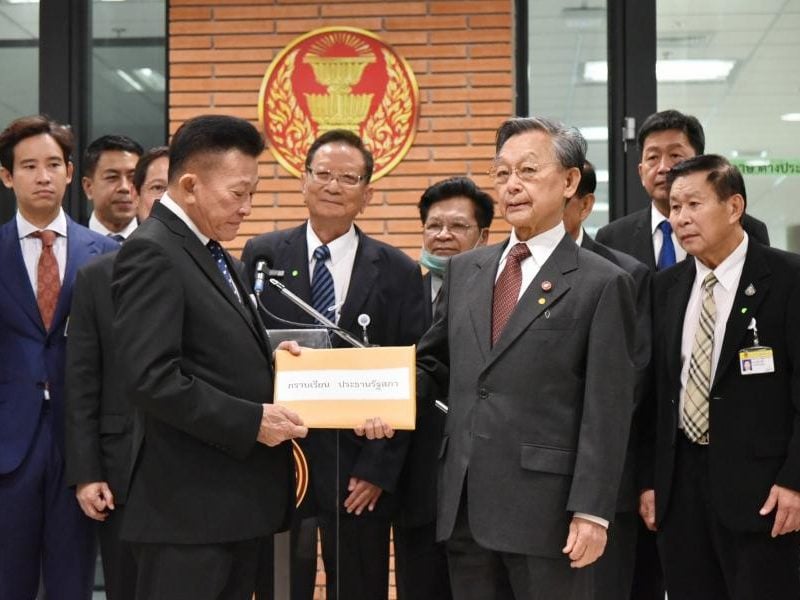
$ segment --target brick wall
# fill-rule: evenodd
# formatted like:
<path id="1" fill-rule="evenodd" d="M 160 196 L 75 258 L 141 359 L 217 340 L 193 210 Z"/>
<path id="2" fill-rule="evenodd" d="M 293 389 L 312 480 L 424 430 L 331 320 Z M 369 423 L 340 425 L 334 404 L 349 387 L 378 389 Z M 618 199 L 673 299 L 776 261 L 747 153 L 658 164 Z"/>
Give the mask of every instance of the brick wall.
<path id="1" fill-rule="evenodd" d="M 418 258 L 422 234 L 416 204 L 425 188 L 436 181 L 456 175 L 469 175 L 492 194 L 487 175 L 496 126 L 513 113 L 513 61 L 512 0 L 343 1 L 339 0 L 169 0 L 170 128 L 171 133 L 186 119 L 202 113 L 232 114 L 258 123 L 258 98 L 261 81 L 271 60 L 296 37 L 319 27 L 338 25 L 358 27 L 375 32 L 410 63 L 420 88 L 421 109 L 416 138 L 404 160 L 389 174 L 376 182 L 374 200 L 357 222 L 365 232 L 407 251 L 414 258 Z M 261 178 L 253 212 L 229 247 L 237 255 L 249 237 L 264 232 L 298 225 L 306 216 L 298 180 L 286 172 L 267 151 L 260 162 Z M 507 229 L 499 219 L 494 223 L 492 239 L 499 239 Z M 321 587 L 316 597 L 324 597 Z M 325 582 L 322 573 L 317 583 Z"/>
<path id="2" fill-rule="evenodd" d="M 169 0 L 170 126 L 172 133 L 186 118 L 203 113 L 232 114 L 258 123 L 258 88 L 271 59 L 297 36 L 322 26 L 345 25 L 367 29 L 377 34 L 409 62 L 419 83 L 421 107 L 416 138 L 404 160 L 388 175 L 376 182 L 374 199 L 357 224 L 369 234 L 401 248 L 417 259 L 421 242 L 421 230 L 416 205 L 423 190 L 433 182 L 455 175 L 470 175 L 491 193 L 486 171 L 493 152 L 493 136 L 498 123 L 513 113 L 513 63 L 512 0 L 410 1 L 273 0 Z M 236 254 L 251 235 L 297 225 L 306 217 L 298 180 L 287 173 L 267 151 L 260 162 L 261 181 L 253 212 L 230 247 Z M 494 228 L 506 231 L 500 222 Z"/>

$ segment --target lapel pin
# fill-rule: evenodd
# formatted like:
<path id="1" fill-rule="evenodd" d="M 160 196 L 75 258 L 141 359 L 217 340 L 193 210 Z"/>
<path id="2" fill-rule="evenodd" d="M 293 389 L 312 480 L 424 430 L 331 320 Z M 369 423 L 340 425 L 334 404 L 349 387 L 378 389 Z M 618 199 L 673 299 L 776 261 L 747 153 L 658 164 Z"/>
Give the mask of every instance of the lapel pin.
<path id="1" fill-rule="evenodd" d="M 748 308 L 747 307 L 742 307 L 741 310 L 741 314 L 746 314 L 748 310 Z"/>
<path id="2" fill-rule="evenodd" d="M 542 305 L 546 303 L 546 299 L 544 297 L 540 297 L 538 300 L 538 304 Z"/>
<path id="3" fill-rule="evenodd" d="M 291 273 L 293 277 L 297 277 L 299 273 L 299 271 L 295 269 L 291 271 Z"/>
<path id="4" fill-rule="evenodd" d="M 541 289 L 546 292 L 548 292 L 552 289 L 553 285 L 552 284 L 549 280 L 546 280 L 541 283 Z"/>
<path id="5" fill-rule="evenodd" d="M 548 310 L 547 309 L 544 313 L 544 317 L 547 319 L 551 318 L 550 317 L 550 311 Z"/>
<path id="6" fill-rule="evenodd" d="M 744 294 L 747 296 L 753 296 L 756 292 L 756 290 L 752 283 L 747 286 L 748 287 L 744 290 Z"/>

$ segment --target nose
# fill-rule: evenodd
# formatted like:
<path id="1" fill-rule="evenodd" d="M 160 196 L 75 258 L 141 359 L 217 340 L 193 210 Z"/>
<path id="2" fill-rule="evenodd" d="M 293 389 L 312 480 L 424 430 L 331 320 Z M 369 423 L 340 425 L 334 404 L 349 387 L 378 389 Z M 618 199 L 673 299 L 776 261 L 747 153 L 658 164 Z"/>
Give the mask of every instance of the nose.
<path id="1" fill-rule="evenodd" d="M 46 183 L 50 182 L 51 178 L 51 174 L 49 170 L 46 166 L 41 166 L 43 167 L 37 169 L 36 178 L 37 182 Z"/>
<path id="2" fill-rule="evenodd" d="M 121 180 L 119 191 L 129 191 L 132 189 L 133 185 L 132 175 L 122 175 Z"/>
<path id="3" fill-rule="evenodd" d="M 252 206 L 252 200 L 253 196 L 252 194 L 248 194 L 247 198 L 239 209 L 239 213 L 245 217 L 249 216 L 251 214 Z"/>
<path id="4" fill-rule="evenodd" d="M 522 181 L 518 174 L 516 169 L 512 169 L 508 179 L 505 185 L 507 190 L 513 193 L 518 192 L 522 187 Z"/>
<path id="5" fill-rule="evenodd" d="M 435 234 L 435 237 L 440 238 L 449 238 L 453 236 L 452 232 L 450 230 L 448 225 L 443 225 L 441 229 Z"/>

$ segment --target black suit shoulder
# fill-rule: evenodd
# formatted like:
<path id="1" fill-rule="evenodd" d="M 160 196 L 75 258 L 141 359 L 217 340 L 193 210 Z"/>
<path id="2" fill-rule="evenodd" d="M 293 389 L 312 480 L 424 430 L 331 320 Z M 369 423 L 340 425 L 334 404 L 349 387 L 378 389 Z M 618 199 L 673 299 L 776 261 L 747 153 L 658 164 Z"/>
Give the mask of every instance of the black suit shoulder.
<path id="1" fill-rule="evenodd" d="M 758 219 L 746 213 L 744 214 L 741 223 L 743 228 L 751 238 L 763 245 L 768 246 L 770 245 L 768 230 L 766 224 Z"/>

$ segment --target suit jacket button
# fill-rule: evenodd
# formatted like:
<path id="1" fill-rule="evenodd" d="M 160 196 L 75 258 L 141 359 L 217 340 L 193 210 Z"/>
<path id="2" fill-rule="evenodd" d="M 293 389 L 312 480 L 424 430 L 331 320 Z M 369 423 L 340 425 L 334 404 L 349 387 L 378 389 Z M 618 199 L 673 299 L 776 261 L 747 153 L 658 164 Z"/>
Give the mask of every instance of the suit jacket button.
<path id="1" fill-rule="evenodd" d="M 481 388 L 479 392 L 479 395 L 480 399 L 486 399 L 489 397 L 489 393 L 485 388 Z"/>

